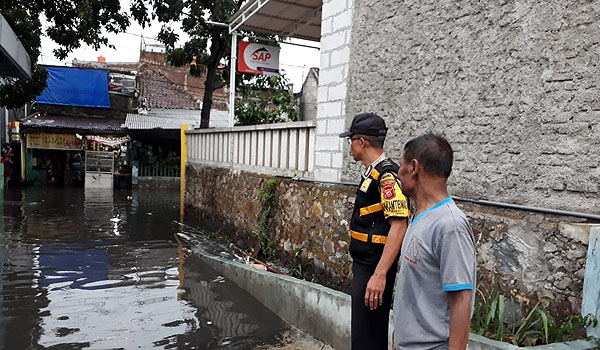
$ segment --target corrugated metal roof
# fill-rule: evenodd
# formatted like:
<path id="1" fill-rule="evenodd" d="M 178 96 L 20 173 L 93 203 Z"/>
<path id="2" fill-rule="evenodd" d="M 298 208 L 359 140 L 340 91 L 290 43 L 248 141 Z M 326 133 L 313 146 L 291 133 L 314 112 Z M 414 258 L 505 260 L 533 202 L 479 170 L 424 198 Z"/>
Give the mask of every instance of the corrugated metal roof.
<path id="1" fill-rule="evenodd" d="M 34 114 L 22 119 L 21 120 L 21 126 L 25 128 L 45 128 L 70 129 L 96 131 L 122 131 L 122 120 L 93 117 L 74 117 L 57 115 L 41 114 Z"/>
<path id="2" fill-rule="evenodd" d="M 201 115 L 200 111 L 181 109 L 154 109 L 146 114 L 137 114 L 131 113 L 127 115 L 124 126 L 126 129 L 133 130 L 166 129 L 180 129 L 182 124 L 186 124 L 193 128 L 199 127 L 200 123 Z M 212 110 L 211 109 L 209 127 L 223 127 L 228 125 L 228 111 Z"/>
<path id="3" fill-rule="evenodd" d="M 131 113 L 127 115 L 124 126 L 126 129 L 135 130 L 162 129 L 180 129 L 182 124 L 187 124 L 191 126 L 198 126 L 200 123 L 200 111 L 178 109 L 174 110 L 159 109 L 148 113 L 149 114 L 135 114 Z"/>
<path id="4" fill-rule="evenodd" d="M 284 37 L 289 37 L 305 39 L 315 41 L 320 41 L 321 35 L 321 14 L 322 0 L 250 0 L 237 12 L 229 20 L 230 28 L 248 30 L 272 34 L 277 34 Z"/>

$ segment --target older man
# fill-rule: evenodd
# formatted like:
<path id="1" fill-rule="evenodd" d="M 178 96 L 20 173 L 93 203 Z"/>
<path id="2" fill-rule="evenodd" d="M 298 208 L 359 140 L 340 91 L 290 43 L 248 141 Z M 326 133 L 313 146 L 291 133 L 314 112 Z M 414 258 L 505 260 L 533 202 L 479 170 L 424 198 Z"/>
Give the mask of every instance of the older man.
<path id="1" fill-rule="evenodd" d="M 407 196 L 415 201 L 416 210 L 407 230 L 401 251 L 400 268 L 396 282 L 396 291 L 394 303 L 394 344 L 396 349 L 420 349 L 465 349 L 468 339 L 476 279 L 475 241 L 472 229 L 465 215 L 455 204 L 448 194 L 447 187 L 447 180 L 450 175 L 453 161 L 453 152 L 449 143 L 442 137 L 432 134 L 427 134 L 411 140 L 405 145 L 398 174 L 402 189 Z"/>

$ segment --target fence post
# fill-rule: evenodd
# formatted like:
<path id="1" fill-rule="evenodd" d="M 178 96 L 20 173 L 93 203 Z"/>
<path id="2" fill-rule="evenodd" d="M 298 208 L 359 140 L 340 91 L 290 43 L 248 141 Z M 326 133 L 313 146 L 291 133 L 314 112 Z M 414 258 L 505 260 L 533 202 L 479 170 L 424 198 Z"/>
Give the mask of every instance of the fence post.
<path id="1" fill-rule="evenodd" d="M 183 221 L 184 209 L 185 171 L 185 168 L 187 160 L 187 140 L 186 136 L 185 131 L 189 129 L 189 125 L 182 123 L 180 133 L 181 144 L 181 148 L 180 155 L 181 153 L 180 178 L 180 221 Z"/>

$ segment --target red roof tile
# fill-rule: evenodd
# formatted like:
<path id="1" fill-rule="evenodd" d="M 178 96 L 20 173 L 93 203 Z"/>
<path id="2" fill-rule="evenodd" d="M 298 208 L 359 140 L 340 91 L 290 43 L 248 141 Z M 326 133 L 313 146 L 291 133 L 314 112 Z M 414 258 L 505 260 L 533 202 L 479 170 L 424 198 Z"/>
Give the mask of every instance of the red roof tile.
<path id="1" fill-rule="evenodd" d="M 146 71 L 138 75 L 138 81 L 140 92 L 140 98 L 142 101 L 145 99 L 146 106 L 150 108 L 166 108 L 185 109 L 200 110 L 202 105 L 189 94 L 183 90 L 183 88 L 172 82 L 164 75 L 160 72 L 154 71 Z"/>

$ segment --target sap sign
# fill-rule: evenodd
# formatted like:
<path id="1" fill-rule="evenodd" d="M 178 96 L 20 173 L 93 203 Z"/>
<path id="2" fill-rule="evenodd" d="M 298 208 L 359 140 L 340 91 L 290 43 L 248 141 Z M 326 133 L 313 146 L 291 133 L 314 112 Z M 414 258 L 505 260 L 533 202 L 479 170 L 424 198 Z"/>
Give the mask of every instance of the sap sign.
<path id="1" fill-rule="evenodd" d="M 244 73 L 278 75 L 279 73 L 279 47 L 268 46 L 260 44 L 241 41 L 239 43 L 239 48 L 238 71 Z"/>

